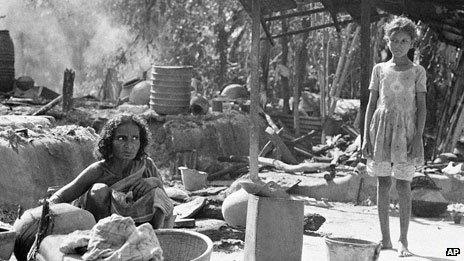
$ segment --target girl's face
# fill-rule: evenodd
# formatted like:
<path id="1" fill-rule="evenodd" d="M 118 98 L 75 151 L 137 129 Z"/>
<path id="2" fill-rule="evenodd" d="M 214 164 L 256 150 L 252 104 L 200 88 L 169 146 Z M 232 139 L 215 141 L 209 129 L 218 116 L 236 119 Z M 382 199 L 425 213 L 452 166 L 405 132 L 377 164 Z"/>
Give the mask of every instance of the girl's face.
<path id="1" fill-rule="evenodd" d="M 412 41 L 411 36 L 407 33 L 402 31 L 398 31 L 391 34 L 388 40 L 388 46 L 393 56 L 398 58 L 400 57 L 407 56 L 408 51 L 412 48 Z"/>
<path id="2" fill-rule="evenodd" d="M 136 124 L 132 123 L 126 123 L 116 128 L 112 144 L 113 154 L 114 158 L 118 160 L 133 160 L 136 156 L 139 150 L 140 146 L 140 132 L 139 128 Z"/>

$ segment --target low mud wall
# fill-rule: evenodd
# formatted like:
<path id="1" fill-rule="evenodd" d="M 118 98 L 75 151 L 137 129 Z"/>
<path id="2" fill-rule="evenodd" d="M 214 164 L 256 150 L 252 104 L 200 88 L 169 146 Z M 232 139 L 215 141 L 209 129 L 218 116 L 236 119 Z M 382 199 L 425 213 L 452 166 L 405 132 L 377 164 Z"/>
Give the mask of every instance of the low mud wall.
<path id="1" fill-rule="evenodd" d="M 198 155 L 197 168 L 208 172 L 214 171 L 218 164 L 217 157 L 234 155 L 245 156 L 249 155 L 249 137 L 250 125 L 249 116 L 240 112 L 232 112 L 229 114 L 221 114 L 201 116 L 169 116 L 163 121 L 155 120 L 146 115 L 144 116 L 149 124 L 150 129 L 153 135 L 153 144 L 149 147 L 147 152 L 155 161 L 159 168 L 168 170 L 167 175 L 173 175 L 179 163 L 179 157 L 184 153 L 188 153 L 195 149 Z M 261 147 L 266 142 L 266 138 L 263 133 L 260 136 Z"/>
<path id="2" fill-rule="evenodd" d="M 10 119 L 11 124 L 0 125 L 0 154 L 2 158 L 0 165 L 0 203 L 13 204 L 20 204 L 26 207 L 36 206 L 38 200 L 44 196 L 48 187 L 57 185 L 61 186 L 70 181 L 91 163 L 95 161 L 92 155 L 93 148 L 98 136 L 94 128 L 74 125 L 63 125 L 53 127 L 54 119 L 41 119 L 42 123 L 37 125 L 39 118 L 16 118 L 15 123 Z M 153 158 L 165 176 L 172 177 L 179 163 L 179 155 L 196 149 L 198 156 L 197 169 L 214 171 L 215 166 L 220 169 L 220 165 L 217 161 L 218 156 L 240 155 L 245 157 L 249 152 L 249 134 L 250 124 L 248 115 L 238 112 L 200 116 L 183 115 L 161 117 L 152 115 L 148 112 L 140 115 L 147 120 L 152 134 L 153 143 L 146 151 Z M 122 112 L 117 112 L 98 117 L 100 128 L 112 115 Z M 266 141 L 266 136 L 261 134 L 261 147 Z M 95 122 L 89 117 L 89 122 Z"/>
<path id="3" fill-rule="evenodd" d="M 26 208 L 37 205 L 37 200 L 45 196 L 48 186 L 63 185 L 71 180 L 94 160 L 92 153 L 94 143 L 98 137 L 92 128 L 86 128 L 72 125 L 50 128 L 43 128 L 39 127 L 24 128 L 20 131 L 12 127 L 0 127 L 0 154 L 2 158 L 0 165 L 0 203 L 9 204 L 20 204 Z"/>
<path id="4" fill-rule="evenodd" d="M 155 122 L 148 119 L 149 125 L 153 135 L 153 144 L 148 152 L 158 162 L 165 162 L 165 157 L 180 152 L 196 150 L 201 157 L 213 157 L 233 155 L 248 155 L 249 151 L 249 128 L 250 124 L 248 116 L 237 112 L 237 113 L 203 116 L 204 117 L 184 116 L 168 117 L 164 123 Z"/>

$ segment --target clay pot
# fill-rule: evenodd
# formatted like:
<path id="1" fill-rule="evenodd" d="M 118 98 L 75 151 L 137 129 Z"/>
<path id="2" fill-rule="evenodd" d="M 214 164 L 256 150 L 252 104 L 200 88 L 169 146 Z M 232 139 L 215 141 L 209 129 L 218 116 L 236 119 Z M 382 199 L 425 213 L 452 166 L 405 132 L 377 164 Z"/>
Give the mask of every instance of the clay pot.
<path id="1" fill-rule="evenodd" d="M 232 193 L 227 197 L 225 199 L 222 205 L 222 212 L 224 219 L 230 226 L 240 228 L 244 228 L 246 225 L 247 213 L 248 197 L 248 193 L 243 189 L 238 190 Z"/>
<path id="2" fill-rule="evenodd" d="M 249 96 L 247 89 L 243 86 L 239 84 L 230 84 L 223 89 L 221 93 L 221 96 L 224 97 L 231 99 L 238 99 L 242 98 L 243 99 L 247 99 Z"/>
<path id="3" fill-rule="evenodd" d="M 26 91 L 33 88 L 34 86 L 34 81 L 31 77 L 27 76 L 20 76 L 16 81 L 16 87 L 21 90 L 24 91 Z"/>
<path id="4" fill-rule="evenodd" d="M 150 97 L 151 81 L 143 81 L 138 83 L 133 87 L 133 88 L 130 94 L 129 99 L 130 103 L 136 105 L 148 105 L 150 101 Z"/>
<path id="5" fill-rule="evenodd" d="M 455 224 L 459 224 L 461 223 L 462 215 L 463 217 L 462 213 L 458 212 L 457 212 L 453 214 L 453 220 Z"/>

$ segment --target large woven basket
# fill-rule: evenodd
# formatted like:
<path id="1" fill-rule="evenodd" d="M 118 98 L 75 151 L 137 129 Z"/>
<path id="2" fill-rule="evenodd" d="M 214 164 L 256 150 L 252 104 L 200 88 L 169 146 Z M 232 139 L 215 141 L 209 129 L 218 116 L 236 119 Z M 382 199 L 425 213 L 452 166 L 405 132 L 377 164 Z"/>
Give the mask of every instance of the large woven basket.
<path id="1" fill-rule="evenodd" d="M 176 229 L 160 229 L 155 231 L 163 251 L 164 261 L 210 261 L 213 245 L 211 239 L 205 235 L 196 232 Z"/>

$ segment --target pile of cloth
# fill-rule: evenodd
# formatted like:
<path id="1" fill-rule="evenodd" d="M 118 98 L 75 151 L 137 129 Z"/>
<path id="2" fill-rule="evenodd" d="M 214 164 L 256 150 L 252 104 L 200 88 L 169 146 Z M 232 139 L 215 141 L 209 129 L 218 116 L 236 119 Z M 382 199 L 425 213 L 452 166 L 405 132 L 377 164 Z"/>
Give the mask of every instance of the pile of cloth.
<path id="1" fill-rule="evenodd" d="M 122 261 L 128 260 L 146 261 L 150 260 L 157 261 L 163 261 L 163 253 L 153 228 L 149 223 L 145 223 L 137 227 L 133 219 L 129 217 L 124 217 L 114 214 L 106 218 L 102 219 L 90 230 L 79 230 L 69 234 L 60 246 L 60 251 L 66 254 L 81 254 L 83 260 L 100 260 L 111 261 L 115 260 Z"/>

